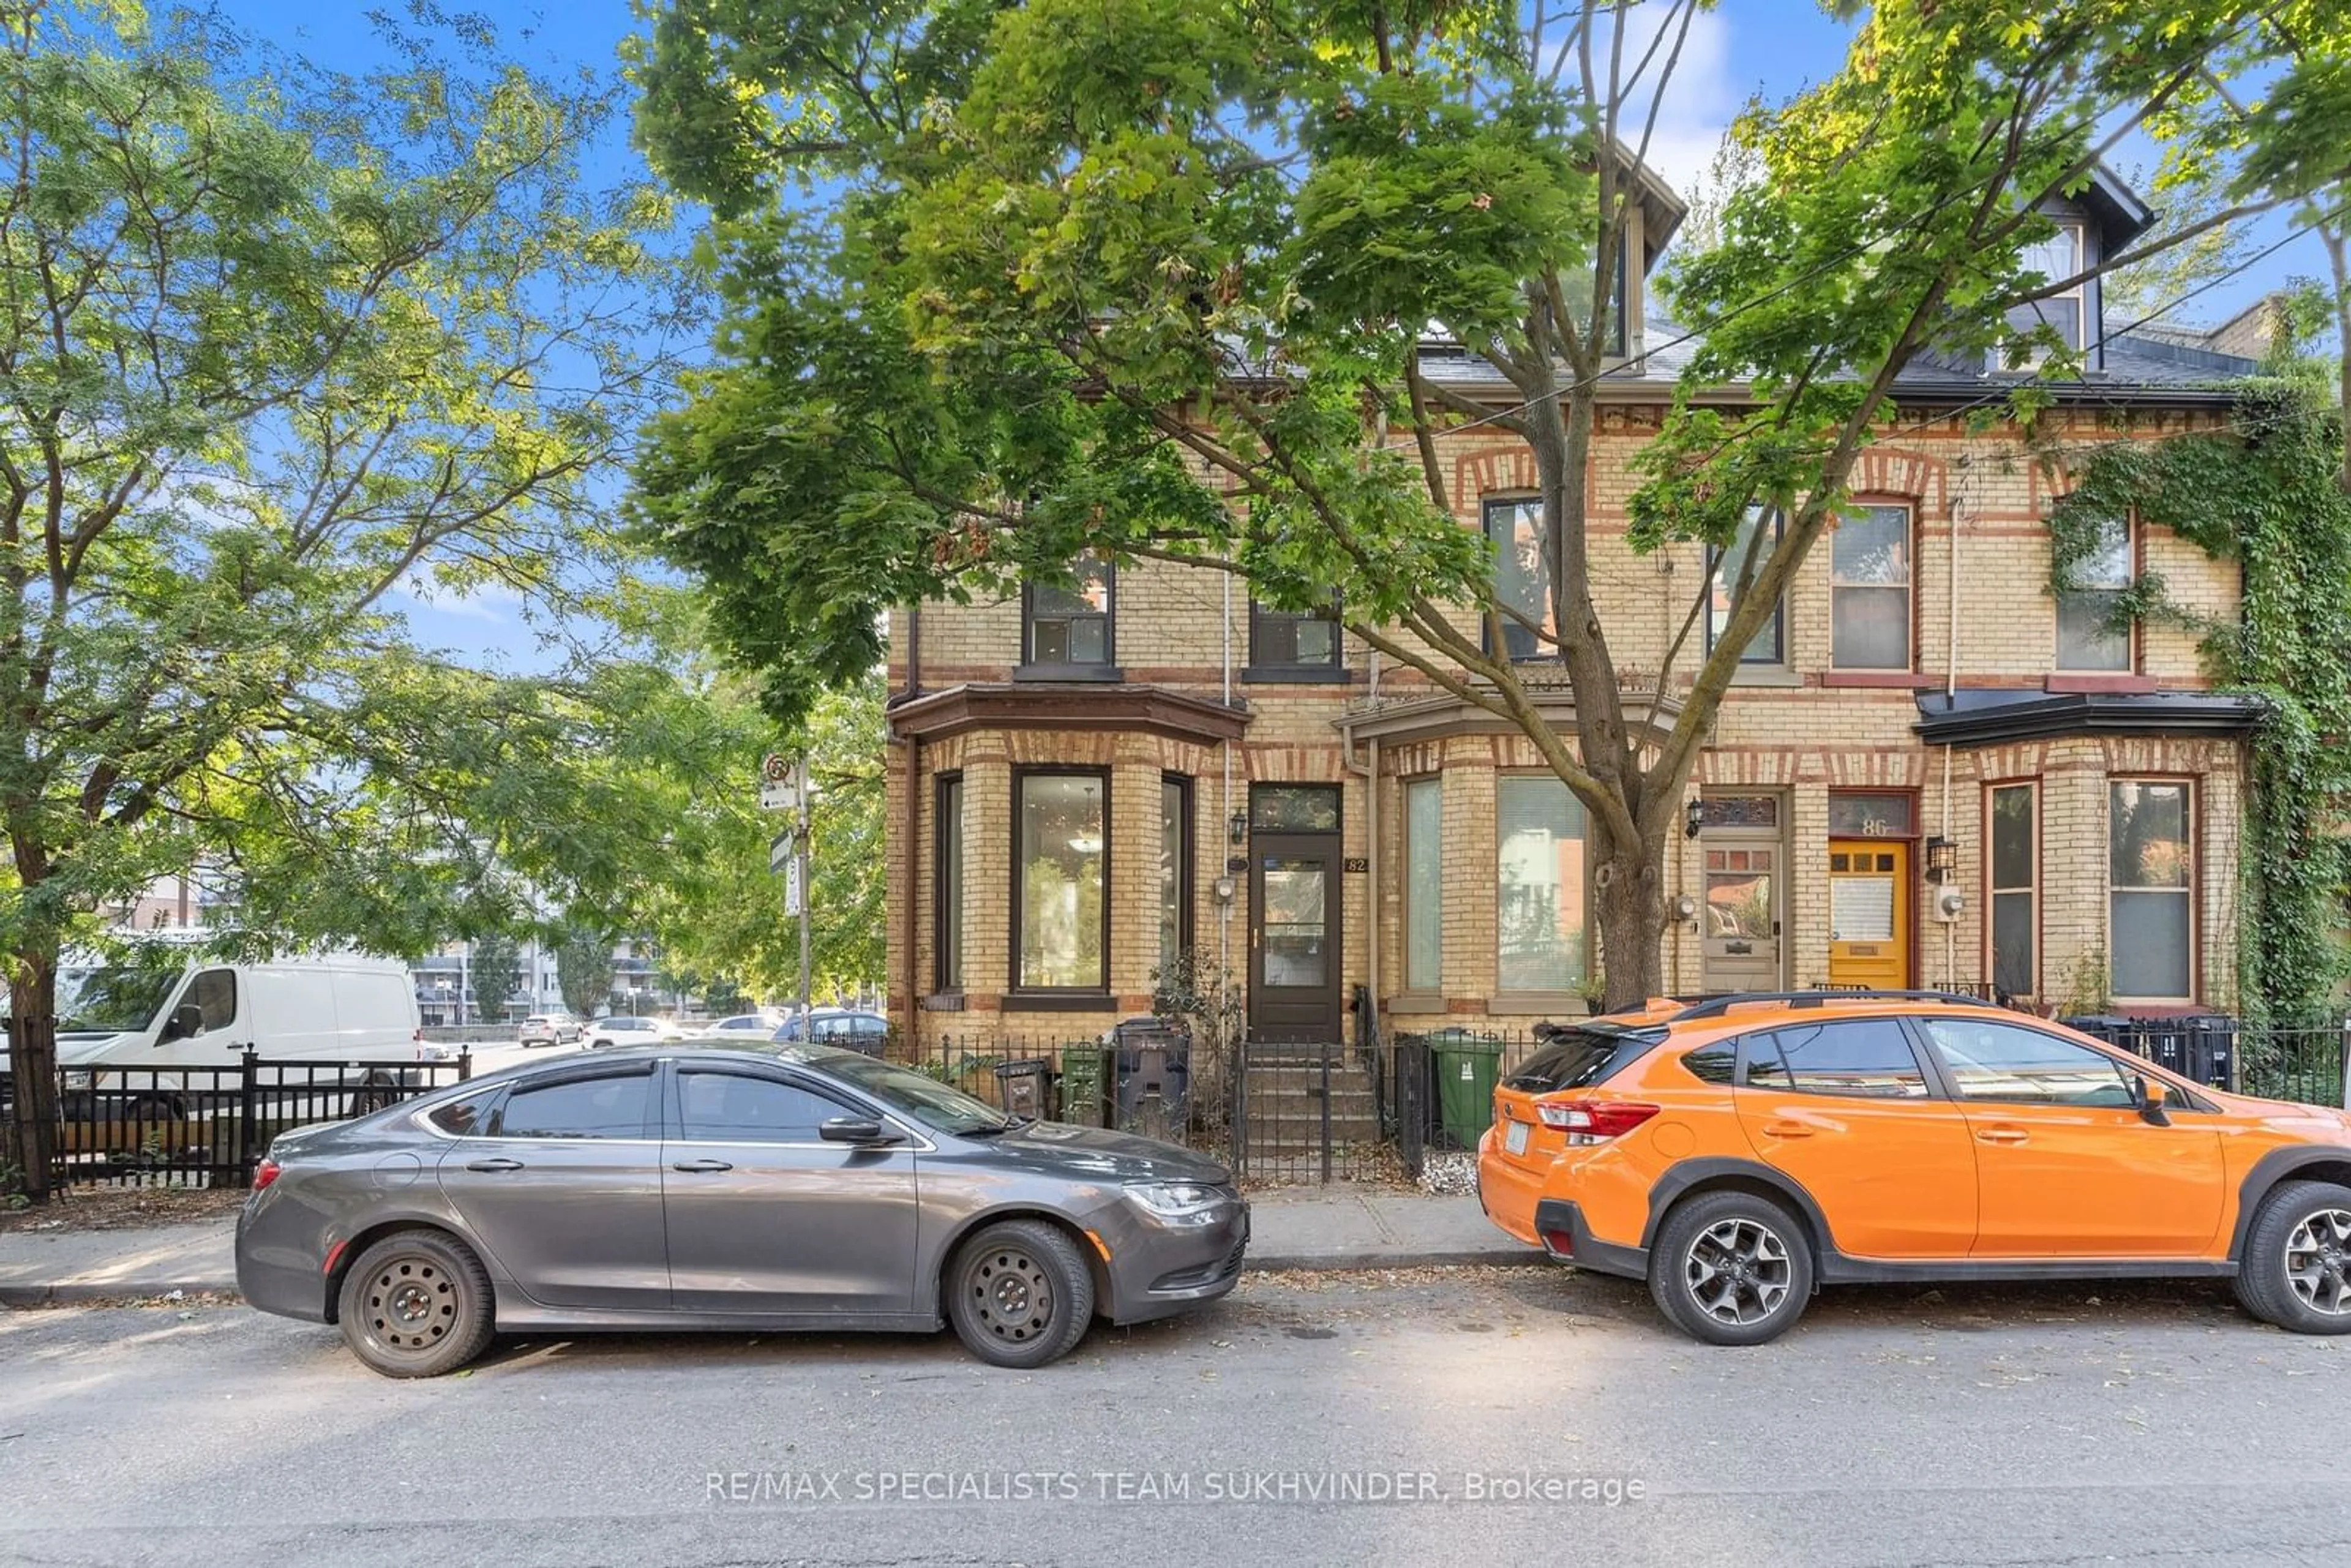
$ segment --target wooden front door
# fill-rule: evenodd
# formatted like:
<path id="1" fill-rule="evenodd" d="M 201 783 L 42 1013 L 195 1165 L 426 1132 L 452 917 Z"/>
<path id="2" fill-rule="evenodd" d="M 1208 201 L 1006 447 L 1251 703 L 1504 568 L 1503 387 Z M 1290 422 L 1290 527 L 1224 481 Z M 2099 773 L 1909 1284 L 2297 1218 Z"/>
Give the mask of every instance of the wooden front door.
<path id="1" fill-rule="evenodd" d="M 1704 864 L 1703 896 L 1698 915 L 1701 933 L 1701 988 L 1708 993 L 1779 991 L 1785 984 L 1782 955 L 1783 883 L 1779 799 L 1773 796 L 1708 796 L 1699 844 Z"/>
<path id="2" fill-rule="evenodd" d="M 1259 831 L 1251 839 L 1249 1024 L 1251 1039 L 1267 1041 L 1337 1043 L 1343 1040 L 1340 966 L 1342 861 L 1338 833 L 1284 833 Z"/>
<path id="3" fill-rule="evenodd" d="M 1834 988 L 1908 989 L 1913 984 L 1910 964 L 1912 895 L 1912 845 L 1905 840 L 1832 840 L 1829 843 L 1830 938 L 1827 983 Z"/>

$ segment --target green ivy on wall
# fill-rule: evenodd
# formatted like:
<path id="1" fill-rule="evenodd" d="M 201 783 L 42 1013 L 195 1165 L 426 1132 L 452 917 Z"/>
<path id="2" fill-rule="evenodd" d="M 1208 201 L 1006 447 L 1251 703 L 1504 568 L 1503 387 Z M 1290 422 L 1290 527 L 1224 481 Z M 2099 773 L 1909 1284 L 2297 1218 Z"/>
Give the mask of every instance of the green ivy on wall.
<path id="1" fill-rule="evenodd" d="M 2118 630 L 2136 621 L 2166 622 L 2198 632 L 2217 685 L 2262 697 L 2267 712 L 2253 738 L 2241 868 L 2239 1007 L 2249 1018 L 2283 1023 L 2312 1022 L 2327 1010 L 2346 969 L 2337 937 L 2345 924 L 2346 841 L 2339 834 L 2351 804 L 2351 502 L 2338 484 L 2344 436 L 2340 412 L 2300 381 L 2267 378 L 2243 383 L 2227 428 L 2159 439 L 2105 443 L 2074 458 L 2077 482 L 2052 508 L 2052 592 L 2076 591 L 2080 569 L 2095 556 L 2107 519 L 2133 514 L 2241 569 L 2241 613 L 2236 623 L 2219 623 L 2174 601 L 2158 574 L 2144 573 L 2116 601 L 2109 622 Z"/>

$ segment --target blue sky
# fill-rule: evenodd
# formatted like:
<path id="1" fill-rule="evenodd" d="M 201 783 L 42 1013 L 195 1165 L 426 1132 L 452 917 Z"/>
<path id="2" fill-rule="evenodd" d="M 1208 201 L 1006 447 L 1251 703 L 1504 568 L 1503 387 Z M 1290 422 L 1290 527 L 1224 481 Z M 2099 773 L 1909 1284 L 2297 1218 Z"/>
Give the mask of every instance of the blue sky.
<path id="1" fill-rule="evenodd" d="M 1669 182 L 1683 188 L 1707 165 L 1732 116 L 1751 94 L 1779 100 L 1833 73 L 1841 61 L 1850 29 L 1827 18 L 1812 0 L 1726 0 L 1694 26 L 1650 150 L 1650 161 Z M 580 67 L 614 70 L 619 42 L 636 27 L 625 0 L 447 0 L 444 8 L 478 13 L 493 21 L 510 53 L 537 68 L 564 75 Z M 364 2 L 342 0 L 217 0 L 221 13 L 273 42 L 331 64 L 362 66 L 381 58 Z M 531 632 L 516 620 L 514 604 L 491 597 L 457 604 L 413 602 L 406 608 L 423 640 L 447 647 L 499 653 L 519 663 L 538 663 Z M 2325 262 L 2314 239 L 2304 235 L 2252 269 L 2200 295 L 2179 312 L 2186 319 L 2211 324 L 2227 319 L 2294 274 L 2320 275 Z M 601 184 L 642 175 L 643 162 L 627 144 L 625 125 L 616 125 L 605 139 L 589 172 Z M 2284 235 L 2294 225 L 2281 215 L 2253 228 L 2249 237 L 2255 247 Z M 2116 160 L 2126 179 L 2133 173 L 2126 157 Z M 402 10 L 401 0 L 377 0 L 387 9 Z"/>

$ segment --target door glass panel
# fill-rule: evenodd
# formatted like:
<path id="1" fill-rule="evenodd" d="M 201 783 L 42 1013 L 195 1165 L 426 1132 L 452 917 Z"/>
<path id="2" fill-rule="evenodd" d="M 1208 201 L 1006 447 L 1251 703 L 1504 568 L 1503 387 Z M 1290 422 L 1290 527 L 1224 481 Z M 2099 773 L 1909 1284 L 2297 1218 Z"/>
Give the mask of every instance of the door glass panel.
<path id="1" fill-rule="evenodd" d="M 1276 787 L 1254 789 L 1250 800 L 1251 824 L 1254 829 L 1280 831 L 1336 831 L 1340 826 L 1340 790 L 1332 787 Z"/>
<path id="2" fill-rule="evenodd" d="M 1878 876 L 1849 876 L 1832 879 L 1832 941 L 1890 941 L 1894 936 L 1894 878 Z"/>
<path id="3" fill-rule="evenodd" d="M 2135 1102 L 2119 1064 L 2102 1053 L 2040 1031 L 2011 1025 L 1965 1019 L 1930 1018 L 1920 1020 L 1949 1067 L 1957 1092 L 1962 1099 L 2126 1108 Z"/>
<path id="4" fill-rule="evenodd" d="M 738 1074 L 692 1071 L 680 1073 L 679 1087 L 682 1136 L 688 1141 L 737 1142 L 818 1142 L 823 1121 L 850 1113 L 841 1104 L 796 1085 Z"/>
<path id="5" fill-rule="evenodd" d="M 1861 1098 L 1923 1099 L 1928 1094 L 1924 1077 L 1899 1022 L 1892 1019 L 1861 1019 L 1787 1028 L 1750 1039 L 1747 1046 L 1747 1084 L 1755 1088 Z"/>
<path id="6" fill-rule="evenodd" d="M 1708 936 L 1732 940 L 1768 939 L 1771 934 L 1771 877 L 1768 869 L 1743 873 L 1709 873 L 1707 879 Z"/>
<path id="7" fill-rule="evenodd" d="M 1318 861 L 1268 856 L 1262 867 L 1262 948 L 1263 983 L 1270 987 L 1319 988 L 1327 984 L 1326 898 L 1328 868 Z"/>
<path id="8" fill-rule="evenodd" d="M 581 1139 L 638 1138 L 643 1136 L 648 1078 L 642 1073 L 569 1082 L 511 1094 L 499 1113 L 494 1136 Z"/>

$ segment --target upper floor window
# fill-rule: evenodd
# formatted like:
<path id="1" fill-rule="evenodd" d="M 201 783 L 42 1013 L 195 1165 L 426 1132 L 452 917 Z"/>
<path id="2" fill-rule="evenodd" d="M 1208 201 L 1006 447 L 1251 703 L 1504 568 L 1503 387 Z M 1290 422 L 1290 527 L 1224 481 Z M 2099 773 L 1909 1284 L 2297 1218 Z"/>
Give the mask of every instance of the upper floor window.
<path id="1" fill-rule="evenodd" d="M 1708 549 L 1708 595 L 1705 644 L 1709 654 L 1727 630 L 1737 605 L 1741 580 L 1751 582 L 1779 547 L 1783 527 L 1782 515 L 1776 509 L 1752 506 L 1728 547 Z M 1784 630 L 1785 602 L 1782 597 L 1740 655 L 1742 665 L 1778 665 L 1785 663 Z"/>
<path id="2" fill-rule="evenodd" d="M 1072 580 L 1068 583 L 1030 583 L 1025 596 L 1023 663 L 1031 666 L 1107 667 L 1114 661 L 1113 631 L 1114 575 L 1110 562 L 1087 555 L 1072 564 Z"/>
<path id="3" fill-rule="evenodd" d="M 2064 291 L 2018 308 L 2010 315 L 2012 325 L 2028 331 L 2046 323 L 2069 349 L 2080 349 L 2085 345 L 2086 284 L 2077 283 Z M 2040 274 L 2047 284 L 2076 277 L 2085 270 L 2085 226 L 2077 220 L 2059 220 L 2053 235 L 2023 249 L 2020 264 L 2022 270 Z"/>
<path id="4" fill-rule="evenodd" d="M 1251 600 L 1249 665 L 1256 670 L 1311 676 L 1337 676 L 1342 670 L 1340 628 L 1333 609 L 1292 612 L 1271 609 Z"/>
<path id="5" fill-rule="evenodd" d="M 1495 597 L 1501 609 L 1504 650 L 1512 661 L 1546 656 L 1556 645 L 1545 638 L 1555 633 L 1549 581 L 1547 541 L 1541 503 L 1533 497 L 1488 499 L 1482 510 L 1486 533 L 1497 550 Z"/>
<path id="6" fill-rule="evenodd" d="M 1832 552 L 1833 667 L 1843 670 L 1907 671 L 1912 667 L 1911 612 L 1912 609 L 1911 513 L 1903 505 L 1864 505 L 1848 509 L 1834 529 Z"/>
<path id="7" fill-rule="evenodd" d="M 2055 669 L 2061 672 L 2127 672 L 2132 666 L 2132 632 L 2127 623 L 2116 625 L 2116 611 L 2133 580 L 2135 559 L 2130 524 L 2126 517 L 2103 521 L 2095 549 L 2075 564 L 2070 575 L 2075 587 L 2056 596 Z"/>

